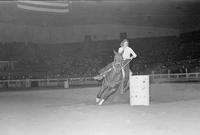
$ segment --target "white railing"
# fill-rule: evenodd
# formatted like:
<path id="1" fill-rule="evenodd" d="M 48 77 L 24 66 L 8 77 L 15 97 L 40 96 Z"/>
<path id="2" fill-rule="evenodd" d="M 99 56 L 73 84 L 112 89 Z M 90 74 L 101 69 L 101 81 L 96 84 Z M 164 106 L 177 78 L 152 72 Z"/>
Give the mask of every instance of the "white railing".
<path id="1" fill-rule="evenodd" d="M 84 78 L 73 78 L 57 79 L 53 78 L 43 79 L 29 79 L 13 80 L 0 80 L 0 88 L 22 88 L 39 87 L 64 87 L 66 84 L 67 82 L 70 86 L 87 85 L 98 85 L 99 83 L 99 82 L 95 80 L 91 77 L 86 77 Z"/>
<path id="2" fill-rule="evenodd" d="M 174 74 L 152 74 L 149 76 L 153 79 L 159 79 L 157 80 L 161 79 L 160 80 L 166 79 L 164 80 L 178 80 L 176 81 L 181 80 L 200 80 L 200 73 L 176 73 Z"/>
<path id="3" fill-rule="evenodd" d="M 19 88 L 24 87 L 22 88 L 39 87 L 64 87 L 66 82 L 70 85 L 90 85 L 90 84 L 94 85 L 98 85 L 101 83 L 91 78 L 93 77 L 85 77 L 83 78 L 73 78 L 57 79 L 53 78 L 43 79 L 30 79 L 12 80 L 0 80 L 0 88 Z M 163 81 L 200 81 L 200 73 L 177 73 L 175 74 L 151 74 L 150 76 L 151 80 L 156 81 L 162 82 Z"/>

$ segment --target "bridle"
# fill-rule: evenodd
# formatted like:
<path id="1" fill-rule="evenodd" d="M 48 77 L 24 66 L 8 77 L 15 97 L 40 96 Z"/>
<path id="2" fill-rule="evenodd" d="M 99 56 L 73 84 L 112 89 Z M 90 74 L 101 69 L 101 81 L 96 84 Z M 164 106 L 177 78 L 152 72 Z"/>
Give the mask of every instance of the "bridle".
<path id="1" fill-rule="evenodd" d="M 114 62 L 112 62 L 112 68 L 111 68 L 106 72 L 110 72 L 112 69 L 113 67 L 113 69 L 115 73 L 115 74 L 120 72 L 121 70 L 122 72 L 122 76 L 124 80 L 125 76 L 125 73 L 123 65 L 123 60 L 119 61 L 121 60 L 117 61 L 116 58 L 114 58 Z M 120 70 L 117 70 L 116 67 L 118 64 L 120 66 Z M 116 82 L 114 83 L 118 83 L 122 81 L 120 80 Z M 106 80 L 106 78 L 104 79 Z M 106 82 L 108 81 L 104 81 Z M 109 84 L 108 83 L 108 85 L 109 85 Z"/>
<path id="2" fill-rule="evenodd" d="M 122 71 L 122 75 L 124 79 L 125 77 L 125 73 L 123 64 L 123 60 L 116 62 L 116 58 L 115 57 L 113 64 L 112 62 L 112 66 L 114 70 L 114 72 L 116 72 Z M 116 69 L 116 65 L 120 65 L 120 70 L 118 71 Z"/>
<path id="3" fill-rule="evenodd" d="M 123 64 L 123 63 L 122 59 L 121 61 L 116 61 L 116 59 L 115 57 L 113 64 L 112 62 L 112 66 L 115 72 L 117 72 L 116 67 L 116 65 L 119 65 L 120 67 L 121 68 Z"/>

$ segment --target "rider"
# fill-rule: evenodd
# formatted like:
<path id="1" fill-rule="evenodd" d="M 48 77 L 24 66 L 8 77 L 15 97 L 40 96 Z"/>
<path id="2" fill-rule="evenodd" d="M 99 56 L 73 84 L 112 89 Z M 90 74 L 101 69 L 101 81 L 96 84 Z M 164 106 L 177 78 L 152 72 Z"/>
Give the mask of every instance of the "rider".
<path id="1" fill-rule="evenodd" d="M 129 64 L 132 59 L 137 57 L 136 53 L 132 50 L 133 49 L 129 47 L 129 41 L 126 39 L 125 39 L 121 42 L 120 46 L 122 46 L 118 49 L 118 53 L 121 53 L 124 61 L 123 63 L 124 67 L 123 67 L 125 72 L 124 81 L 122 81 L 123 85 L 121 93 L 123 94 L 126 89 L 128 88 L 129 74 L 130 69 Z"/>
<path id="2" fill-rule="evenodd" d="M 128 86 L 129 82 L 128 84 L 129 78 L 129 63 L 132 59 L 137 57 L 136 53 L 128 46 L 129 44 L 128 40 L 126 39 L 125 39 L 121 42 L 120 46 L 122 46 L 118 49 L 118 53 L 120 53 L 122 55 L 123 59 L 123 63 L 122 72 L 124 73 L 123 77 L 123 81 L 122 79 L 120 87 L 121 93 L 122 95 L 128 87 L 129 85 Z M 99 73 L 100 75 L 95 76 L 94 79 L 98 79 L 99 80 L 103 79 L 105 75 L 109 72 L 112 66 L 112 63 L 109 64 L 105 67 L 99 71 Z M 96 102 L 100 102 L 99 103 L 100 106 L 104 101 L 104 99 L 100 100 L 99 98 L 96 98 Z M 125 82 L 125 86 L 124 84 Z"/>

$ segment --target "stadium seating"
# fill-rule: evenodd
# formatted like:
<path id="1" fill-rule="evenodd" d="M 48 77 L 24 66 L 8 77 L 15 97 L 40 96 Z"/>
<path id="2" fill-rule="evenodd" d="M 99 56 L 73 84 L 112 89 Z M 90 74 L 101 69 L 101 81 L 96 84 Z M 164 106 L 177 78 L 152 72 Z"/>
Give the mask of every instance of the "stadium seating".
<path id="1" fill-rule="evenodd" d="M 30 43 L 19 43 L 15 42 L 9 43 L 0 43 L 0 60 L 13 60 L 17 61 L 14 71 L 0 71 L 0 80 L 13 79 L 22 79 L 31 78 L 35 79 L 40 78 L 57 78 L 80 77 L 87 77 L 96 75 L 100 69 L 106 65 L 113 60 L 113 49 L 118 50 L 120 41 L 118 40 L 107 40 L 105 41 L 96 41 L 77 43 L 69 43 L 63 44 L 49 45 Z M 138 55 L 138 57 L 132 61 L 130 65 L 132 70 L 134 74 L 152 74 L 169 73 L 200 72 L 200 57 L 199 42 L 183 42 L 177 37 L 159 37 L 156 38 L 130 39 L 130 45 L 133 49 Z"/>

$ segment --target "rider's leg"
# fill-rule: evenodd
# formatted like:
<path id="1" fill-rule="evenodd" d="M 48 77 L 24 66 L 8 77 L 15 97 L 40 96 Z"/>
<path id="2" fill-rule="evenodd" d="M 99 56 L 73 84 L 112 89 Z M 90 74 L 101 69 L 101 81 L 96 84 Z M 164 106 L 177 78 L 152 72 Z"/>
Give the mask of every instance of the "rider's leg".
<path id="1" fill-rule="evenodd" d="M 123 86 L 124 86 L 123 93 L 126 92 L 129 86 L 129 70 L 130 72 L 129 64 L 128 64 L 124 67 L 125 75 Z M 126 60 L 125 63 L 130 62 L 130 60 Z"/>
<path id="2" fill-rule="evenodd" d="M 130 88 L 129 89 L 130 82 L 129 81 L 131 80 L 127 80 L 127 82 L 124 88 L 124 93 L 127 92 Z"/>

